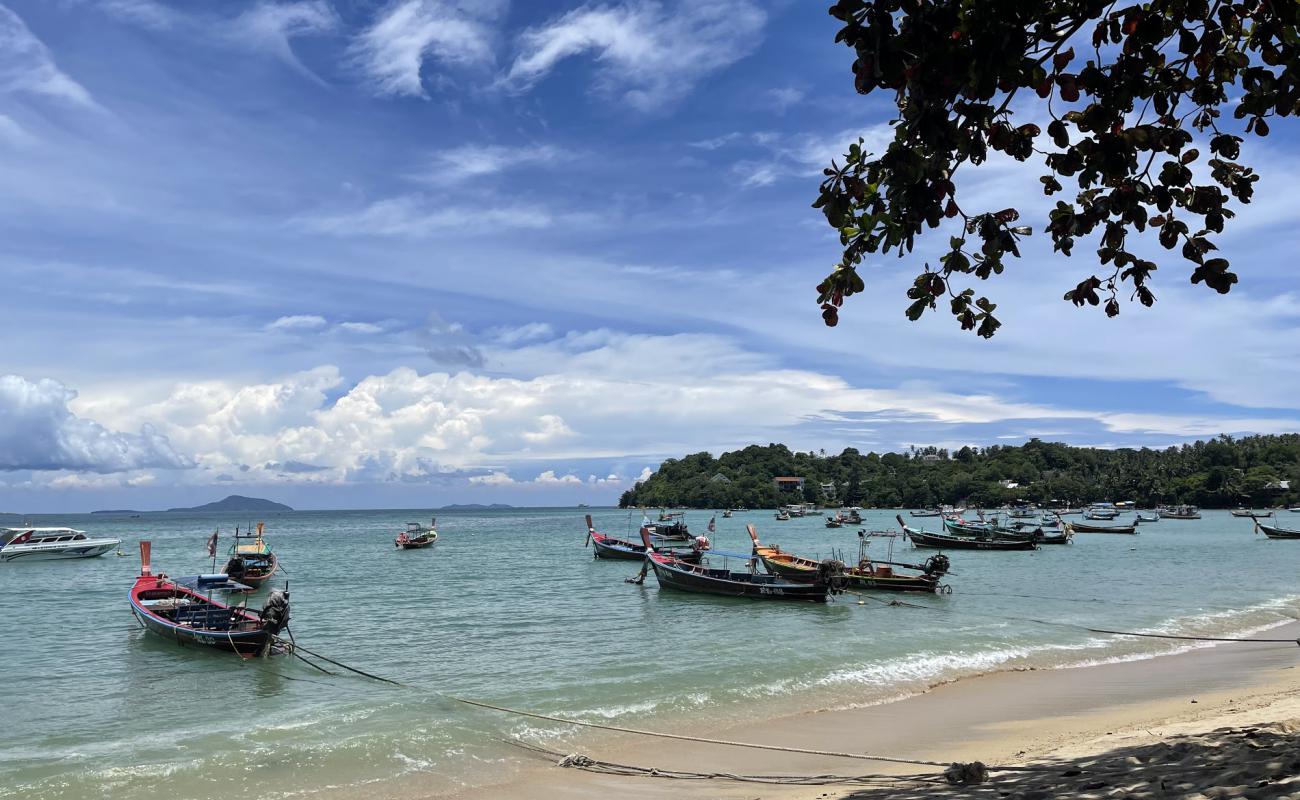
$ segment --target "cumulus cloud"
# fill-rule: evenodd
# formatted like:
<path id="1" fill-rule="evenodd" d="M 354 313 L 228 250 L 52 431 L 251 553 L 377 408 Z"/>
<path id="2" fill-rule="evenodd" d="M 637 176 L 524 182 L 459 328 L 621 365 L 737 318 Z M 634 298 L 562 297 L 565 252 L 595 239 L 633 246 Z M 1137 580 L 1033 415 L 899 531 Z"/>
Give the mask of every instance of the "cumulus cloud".
<path id="1" fill-rule="evenodd" d="M 98 108 L 88 90 L 58 67 L 45 44 L 35 36 L 20 17 L 4 5 L 0 3 L 0 92 L 21 92 L 45 96 L 76 106 Z"/>
<path id="2" fill-rule="evenodd" d="M 534 479 L 534 483 L 545 486 L 563 486 L 582 485 L 583 481 L 575 475 L 569 474 L 561 476 L 557 476 L 554 470 L 546 470 L 541 473 Z"/>
<path id="3" fill-rule="evenodd" d="M 234 19 L 229 28 L 229 35 L 243 45 L 269 53 L 313 81 L 325 83 L 298 59 L 291 46 L 291 39 L 302 36 L 325 33 L 337 28 L 339 20 L 332 7 L 324 0 L 300 0 L 296 2 L 271 2 L 263 0 Z"/>
<path id="4" fill-rule="evenodd" d="M 279 331 L 290 331 L 319 330 L 327 324 L 326 318 L 316 315 L 290 315 L 280 317 L 266 326 L 268 330 Z"/>
<path id="5" fill-rule="evenodd" d="M 561 61 L 588 53 L 599 63 L 597 86 L 601 92 L 614 95 L 641 111 L 653 111 L 689 92 L 698 81 L 748 55 L 758 42 L 767 16 L 756 4 L 747 0 L 683 0 L 670 8 L 655 2 L 631 2 L 614 5 L 584 5 L 520 35 L 519 52 L 504 81 L 518 90 L 527 90 L 552 72 Z"/>
<path id="6" fill-rule="evenodd" d="M 492 24 L 504 7 L 504 3 L 491 0 L 396 0 L 385 7 L 369 27 L 360 33 L 350 48 L 352 60 L 377 95 L 427 97 L 422 71 L 427 59 L 445 67 L 488 67 L 494 62 L 492 43 L 494 35 Z"/>
<path id="7" fill-rule="evenodd" d="M 149 468 L 182 469 L 190 467 L 192 463 L 173 448 L 167 437 L 148 424 L 142 424 L 138 435 L 112 431 L 94 421 L 75 416 L 68 406 L 77 393 L 55 380 L 43 379 L 33 382 L 16 375 L 0 376 L 0 470 L 68 470 L 109 473 Z"/>
<path id="8" fill-rule="evenodd" d="M 377 324 L 365 322 L 344 322 L 339 324 L 339 329 L 348 333 L 363 334 L 367 335 L 379 333 L 383 331 L 383 327 Z"/>

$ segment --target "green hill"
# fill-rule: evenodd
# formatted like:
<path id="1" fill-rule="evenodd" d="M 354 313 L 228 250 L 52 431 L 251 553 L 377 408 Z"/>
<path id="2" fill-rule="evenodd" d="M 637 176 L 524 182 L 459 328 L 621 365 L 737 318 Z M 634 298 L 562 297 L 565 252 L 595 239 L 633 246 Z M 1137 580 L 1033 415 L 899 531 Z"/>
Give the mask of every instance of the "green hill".
<path id="1" fill-rule="evenodd" d="M 962 502 L 993 506 L 1016 500 L 1077 503 L 1132 500 L 1146 507 L 1161 503 L 1191 503 L 1210 508 L 1291 504 L 1300 498 L 1300 434 L 1234 438 L 1226 436 L 1165 449 L 1103 449 L 1076 447 L 1033 439 L 1020 446 L 963 447 L 954 453 L 933 446 L 900 453 L 864 453 L 849 447 L 837 455 L 792 451 L 783 444 L 755 445 L 716 457 L 704 452 L 666 460 L 651 477 L 623 494 L 620 506 L 723 508 L 731 506 L 768 507 L 799 501 L 883 507 L 919 507 Z M 803 490 L 778 490 L 772 481 L 777 477 L 804 478 Z"/>

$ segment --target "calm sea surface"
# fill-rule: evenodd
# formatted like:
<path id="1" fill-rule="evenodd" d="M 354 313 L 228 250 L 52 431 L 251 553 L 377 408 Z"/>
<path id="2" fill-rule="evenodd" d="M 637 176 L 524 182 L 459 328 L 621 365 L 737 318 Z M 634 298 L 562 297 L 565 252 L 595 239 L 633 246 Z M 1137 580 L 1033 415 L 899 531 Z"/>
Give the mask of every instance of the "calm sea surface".
<path id="1" fill-rule="evenodd" d="M 205 538 L 219 526 L 223 553 L 240 515 L 146 514 L 137 519 L 81 515 L 31 518 L 34 524 L 61 524 L 122 538 L 125 556 L 62 562 L 0 564 L 0 798 L 264 798 L 429 793 L 498 778 L 521 762 L 502 737 L 520 737 L 562 748 L 591 734 L 474 709 L 447 700 L 439 691 L 523 709 L 668 730 L 764 718 L 787 711 L 878 702 L 957 676 L 1005 668 L 1070 665 L 1170 652 L 1178 643 L 1117 637 L 1023 621 L 1025 617 L 1113 629 L 1220 635 L 1254 630 L 1300 615 L 1300 542 L 1265 541 L 1246 520 L 1211 511 L 1198 521 L 1163 520 L 1132 536 L 1079 534 L 1074 545 L 1023 553 L 952 553 L 951 596 L 908 596 L 946 612 L 893 607 L 849 597 L 824 606 L 740 601 L 679 594 L 623 582 L 640 568 L 634 562 L 592 561 L 580 508 L 438 513 L 441 538 L 431 550 L 396 551 L 391 539 L 407 520 L 428 520 L 428 511 L 293 512 L 266 517 L 268 540 L 280 557 L 292 596 L 292 629 L 300 643 L 325 655 L 413 686 L 401 689 L 353 677 L 321 675 L 290 657 L 250 661 L 178 646 L 141 630 L 130 614 L 126 595 L 138 570 L 137 539 L 152 539 L 155 569 L 176 575 L 208 571 Z M 856 558 L 856 528 L 826 529 L 819 517 L 776 522 L 769 511 L 719 519 L 715 547 L 746 552 L 745 522 L 756 522 L 763 539 L 802 554 L 828 556 L 835 547 Z M 598 530 L 628 532 L 627 511 L 593 509 Z M 893 512 L 864 512 L 868 529 L 891 528 Z M 898 542 L 895 558 L 917 562 L 929 554 Z M 709 513 L 691 512 L 692 531 L 703 533 Z M 882 539 L 869 547 L 881 559 L 890 545 Z M 1300 514 L 1282 514 L 1281 524 L 1300 526 Z"/>

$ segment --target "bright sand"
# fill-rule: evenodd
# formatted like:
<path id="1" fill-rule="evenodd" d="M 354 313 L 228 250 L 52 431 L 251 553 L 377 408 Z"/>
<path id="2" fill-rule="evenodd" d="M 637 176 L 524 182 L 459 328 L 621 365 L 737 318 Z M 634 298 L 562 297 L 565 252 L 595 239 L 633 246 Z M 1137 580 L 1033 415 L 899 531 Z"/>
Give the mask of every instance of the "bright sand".
<path id="1" fill-rule="evenodd" d="M 980 760 L 988 764 L 1051 763 L 1060 769 L 1029 775 L 998 775 L 977 790 L 953 790 L 954 795 L 999 797 L 998 790 L 1031 799 L 1062 796 L 1205 797 L 1300 797 L 1300 692 L 1300 648 L 1295 644 L 1224 644 L 1151 659 L 1065 669 L 1004 672 L 959 680 L 895 702 L 848 710 L 829 710 L 784 717 L 745 727 L 711 728 L 704 719 L 696 729 L 674 732 L 719 739 L 947 762 Z M 462 798 L 632 798 L 697 797 L 720 798 L 925 797 L 949 794 L 943 785 L 888 791 L 837 787 L 794 787 L 719 781 L 692 781 L 601 775 L 556 767 L 539 758 L 537 768 L 522 771 L 508 782 L 455 795 Z M 612 734 L 583 751 L 595 759 L 639 766 L 741 774 L 915 774 L 928 768 Z M 1254 638 L 1286 639 L 1300 636 L 1300 624 L 1291 623 L 1259 634 Z M 1239 730 L 1195 738 L 1222 728 L 1272 724 L 1281 725 L 1245 734 Z M 1216 758 L 1229 763 L 1224 770 L 1203 769 Z M 1290 786 L 1277 783 L 1279 773 L 1291 776 Z M 1073 766 L 1083 774 L 1062 777 Z M 1112 760 L 1091 760 L 1111 752 Z"/>

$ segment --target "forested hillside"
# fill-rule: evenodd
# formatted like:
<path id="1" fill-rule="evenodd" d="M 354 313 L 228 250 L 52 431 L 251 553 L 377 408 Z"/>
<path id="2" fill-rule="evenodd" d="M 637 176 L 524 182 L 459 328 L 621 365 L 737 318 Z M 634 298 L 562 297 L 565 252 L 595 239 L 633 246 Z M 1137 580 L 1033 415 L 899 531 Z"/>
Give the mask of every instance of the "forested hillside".
<path id="1" fill-rule="evenodd" d="M 964 447 L 952 453 L 932 446 L 903 453 L 863 454 L 851 447 L 838 454 L 792 451 L 783 445 L 752 446 L 716 457 L 704 452 L 665 461 L 656 473 L 622 495 L 621 506 L 725 508 L 731 506 L 769 508 L 797 500 L 879 507 L 916 507 L 963 502 L 991 506 L 1015 500 L 1077 502 L 1133 500 L 1144 506 L 1182 501 L 1208 507 L 1288 504 L 1297 501 L 1300 482 L 1300 434 L 1224 438 L 1160 450 L 1083 448 L 1033 439 L 1021 446 Z M 805 478 L 803 490 L 776 490 L 772 479 L 781 476 Z"/>

